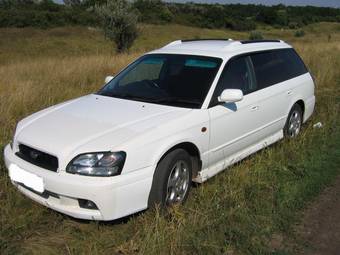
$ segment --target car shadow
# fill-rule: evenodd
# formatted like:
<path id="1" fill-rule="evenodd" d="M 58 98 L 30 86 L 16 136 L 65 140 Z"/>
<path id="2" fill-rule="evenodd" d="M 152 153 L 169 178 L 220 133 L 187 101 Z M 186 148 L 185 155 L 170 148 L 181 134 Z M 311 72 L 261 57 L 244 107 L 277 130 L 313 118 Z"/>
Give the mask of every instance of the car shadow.
<path id="1" fill-rule="evenodd" d="M 222 106 L 234 112 L 238 111 L 237 110 L 237 106 L 234 102 L 232 103 L 226 103 L 222 104 Z"/>

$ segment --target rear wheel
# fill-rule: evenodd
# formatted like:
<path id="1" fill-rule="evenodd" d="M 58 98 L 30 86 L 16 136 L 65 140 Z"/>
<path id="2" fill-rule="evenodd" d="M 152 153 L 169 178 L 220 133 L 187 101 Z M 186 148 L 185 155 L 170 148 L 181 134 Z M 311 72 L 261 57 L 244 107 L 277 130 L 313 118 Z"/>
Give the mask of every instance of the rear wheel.
<path id="1" fill-rule="evenodd" d="M 301 107 L 297 104 L 295 104 L 292 108 L 288 116 L 286 124 L 284 130 L 285 136 L 289 138 L 294 138 L 299 135 L 300 131 L 301 131 L 302 121 L 302 111 Z"/>
<path id="2" fill-rule="evenodd" d="M 152 187 L 150 192 L 149 199 L 148 203 L 149 207 L 158 204 L 162 207 L 171 206 L 175 204 L 179 204 L 184 202 L 187 198 L 190 190 L 191 185 L 192 173 L 192 167 L 191 160 L 189 154 L 185 150 L 181 149 L 175 149 L 166 155 L 159 163 L 155 171 L 153 179 Z"/>

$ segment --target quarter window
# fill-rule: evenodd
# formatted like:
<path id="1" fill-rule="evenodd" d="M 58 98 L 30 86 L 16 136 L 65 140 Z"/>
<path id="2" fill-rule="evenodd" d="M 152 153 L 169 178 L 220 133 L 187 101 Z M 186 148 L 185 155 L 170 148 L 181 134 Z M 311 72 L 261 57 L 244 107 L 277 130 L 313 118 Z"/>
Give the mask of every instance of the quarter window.
<path id="1" fill-rule="evenodd" d="M 253 63 L 255 74 L 257 79 L 258 89 L 261 89 L 293 78 L 303 74 L 307 72 L 307 71 L 302 61 L 297 54 L 293 49 L 284 49 L 280 50 L 277 50 L 265 52 L 257 53 L 251 55 L 251 59 Z"/>

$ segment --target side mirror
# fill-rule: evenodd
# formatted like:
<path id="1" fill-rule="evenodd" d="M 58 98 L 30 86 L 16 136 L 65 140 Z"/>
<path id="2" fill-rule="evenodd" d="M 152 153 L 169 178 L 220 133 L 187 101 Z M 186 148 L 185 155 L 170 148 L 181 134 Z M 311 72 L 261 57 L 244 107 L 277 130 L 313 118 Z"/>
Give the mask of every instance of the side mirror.
<path id="1" fill-rule="evenodd" d="M 241 101 L 243 98 L 243 94 L 242 90 L 238 89 L 224 89 L 221 94 L 218 98 L 218 100 L 219 102 L 230 103 Z"/>
<path id="2" fill-rule="evenodd" d="M 105 84 L 109 83 L 114 77 L 115 76 L 107 76 L 105 79 Z"/>

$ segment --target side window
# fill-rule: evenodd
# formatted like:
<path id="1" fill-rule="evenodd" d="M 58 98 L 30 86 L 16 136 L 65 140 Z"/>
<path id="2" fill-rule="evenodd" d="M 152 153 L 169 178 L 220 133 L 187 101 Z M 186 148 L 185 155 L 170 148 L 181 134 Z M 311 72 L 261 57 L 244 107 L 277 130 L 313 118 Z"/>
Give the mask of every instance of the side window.
<path id="1" fill-rule="evenodd" d="M 258 86 L 259 90 L 284 81 L 291 79 L 307 72 L 307 71 L 302 61 L 298 56 L 293 49 L 284 49 L 280 50 L 277 50 L 259 53 L 253 54 L 251 58 L 253 64 Z"/>
<path id="2" fill-rule="evenodd" d="M 256 90 L 256 83 L 253 72 L 252 65 L 251 61 L 249 56 L 242 56 L 231 60 L 227 63 L 221 75 L 215 90 L 212 98 L 211 105 L 215 105 L 218 101 L 217 102 L 217 97 L 221 94 L 223 90 L 228 89 L 241 89 L 244 95 L 248 94 Z"/>
<path id="3" fill-rule="evenodd" d="M 253 54 L 251 57 L 253 64 L 256 77 L 259 90 L 277 83 L 281 82 L 283 79 L 283 72 L 282 68 L 283 64 L 283 61 L 277 57 L 277 55 L 275 51 L 268 51 L 270 52 L 265 52 Z"/>
<path id="4" fill-rule="evenodd" d="M 276 53 L 278 53 L 278 57 L 282 59 L 284 63 L 284 68 L 286 76 L 285 79 L 286 80 L 299 76 L 308 72 L 303 62 L 294 49 L 284 49 L 286 50 L 281 50 Z"/>

